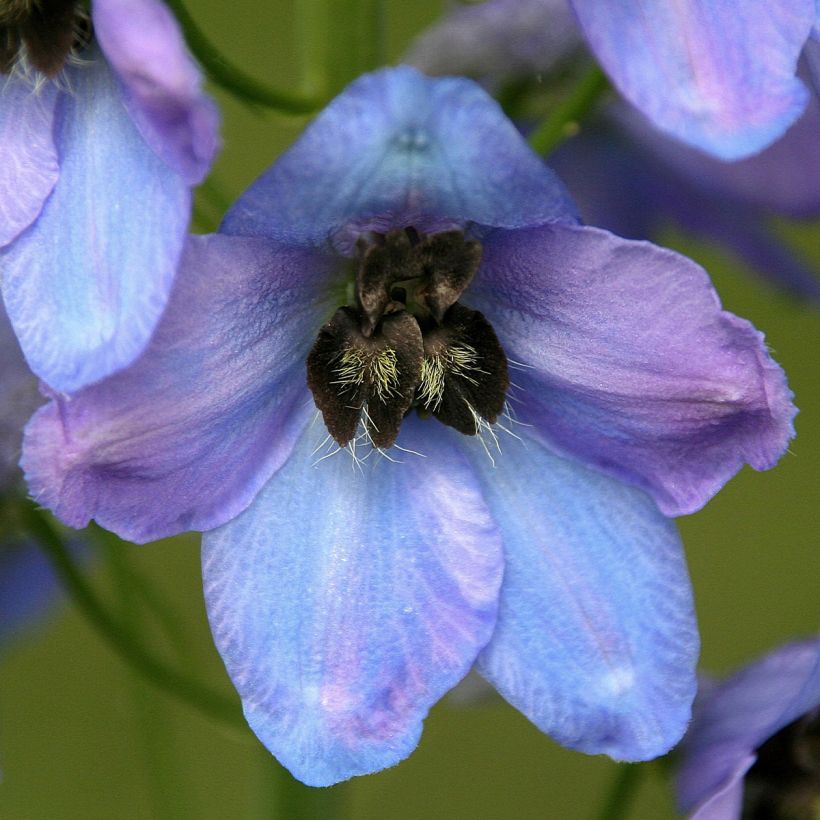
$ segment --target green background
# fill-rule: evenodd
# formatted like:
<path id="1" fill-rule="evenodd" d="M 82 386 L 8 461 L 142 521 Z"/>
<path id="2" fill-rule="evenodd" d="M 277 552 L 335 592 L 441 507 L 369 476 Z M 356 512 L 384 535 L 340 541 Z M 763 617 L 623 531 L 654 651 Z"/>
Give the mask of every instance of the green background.
<path id="1" fill-rule="evenodd" d="M 228 731 L 154 689 L 123 664 L 69 605 L 64 605 L 46 622 L 19 640 L 0 660 L 0 818 L 237 818 L 298 817 L 297 807 L 282 808 L 283 774 L 250 732 Z M 816 478 L 820 464 L 820 313 L 785 297 L 751 277 L 731 255 L 670 230 L 662 240 L 707 266 L 727 308 L 751 319 L 765 334 L 776 359 L 785 367 L 801 411 L 797 421 L 798 438 L 776 469 L 763 475 L 745 468 L 702 512 L 680 521 L 694 585 L 703 643 L 702 667 L 720 674 L 789 638 L 814 634 L 819 626 L 817 523 L 820 507 Z M 589 757 L 560 748 L 499 699 L 485 694 L 468 703 L 446 699 L 431 711 L 419 749 L 397 768 L 350 782 L 337 796 L 353 818 L 593 818 L 618 767 L 607 759 Z M 186 536 L 142 547 L 126 546 L 92 566 L 94 581 L 123 616 L 136 617 L 121 573 L 133 567 L 159 587 L 179 611 L 170 639 L 152 622 L 142 624 L 160 651 L 177 652 L 190 672 L 229 694 L 233 692 L 211 641 L 202 605 L 197 538 Z M 254 75 L 283 87 L 300 82 L 304 42 L 295 36 L 291 2 L 203 1 L 189 7 L 206 32 L 232 60 Z M 293 140 L 306 121 L 252 109 L 216 90 L 224 118 L 224 148 L 214 175 L 229 198 L 236 195 Z M 396 59 L 412 34 L 434 19 L 439 3 L 400 0 L 386 3 L 387 53 Z M 652 820 L 675 816 L 663 765 L 648 765 L 630 816 Z M 784 234 L 820 263 L 819 225 L 783 226 Z M 214 215 L 211 200 L 201 199 L 201 213 Z"/>

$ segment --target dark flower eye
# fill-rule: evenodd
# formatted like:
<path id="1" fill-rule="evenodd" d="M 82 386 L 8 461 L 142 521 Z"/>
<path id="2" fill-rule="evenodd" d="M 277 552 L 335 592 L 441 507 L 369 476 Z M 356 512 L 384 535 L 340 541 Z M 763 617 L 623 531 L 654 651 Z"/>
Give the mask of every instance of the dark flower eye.
<path id="1" fill-rule="evenodd" d="M 28 2 L 24 0 L 12 0 L 0 14 L 0 72 L 9 72 L 23 50 L 27 59 L 36 70 L 52 78 L 60 71 L 73 48 L 81 48 L 87 44 L 89 36 L 86 16 L 81 13 L 78 0 L 43 0 L 39 2 Z"/>
<path id="2" fill-rule="evenodd" d="M 360 421 L 371 443 L 379 449 L 394 445 L 404 416 L 414 405 L 422 416 L 431 416 L 467 435 L 476 435 L 484 424 L 493 424 L 503 409 L 509 382 L 506 357 L 494 331 L 482 314 L 456 303 L 474 275 L 481 261 L 481 244 L 456 230 L 422 237 L 411 228 L 392 231 L 358 242 L 360 263 L 356 278 L 356 306 L 341 307 L 321 330 L 307 360 L 307 381 L 329 433 L 341 447 L 354 440 Z"/>

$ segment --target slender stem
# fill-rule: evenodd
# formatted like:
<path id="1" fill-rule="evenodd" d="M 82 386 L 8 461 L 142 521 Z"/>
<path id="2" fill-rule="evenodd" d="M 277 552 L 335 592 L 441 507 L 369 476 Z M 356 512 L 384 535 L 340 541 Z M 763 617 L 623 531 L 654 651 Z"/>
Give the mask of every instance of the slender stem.
<path id="1" fill-rule="evenodd" d="M 327 9 L 330 28 L 327 44 L 327 74 L 330 84 L 330 91 L 335 94 L 357 76 L 376 67 L 382 58 L 383 48 L 383 18 L 380 0 L 334 0 Z"/>
<path id="2" fill-rule="evenodd" d="M 227 60 L 221 52 L 210 41 L 187 10 L 183 0 L 166 0 L 167 4 L 171 7 L 184 31 L 188 45 L 210 78 L 225 89 L 248 102 L 268 107 L 287 114 L 308 114 L 317 110 L 323 105 L 323 101 L 312 96 L 302 95 L 274 88 L 255 79 Z"/>
<path id="3" fill-rule="evenodd" d="M 23 511 L 27 528 L 37 539 L 58 577 L 78 608 L 101 636 L 118 655 L 155 685 L 213 719 L 233 727 L 246 727 L 235 701 L 184 675 L 155 656 L 142 645 L 135 635 L 118 620 L 112 617 L 76 566 L 59 533 L 45 513 L 29 503 Z"/>
<path id="4" fill-rule="evenodd" d="M 547 155 L 576 127 L 578 122 L 592 109 L 599 99 L 607 90 L 609 86 L 607 78 L 599 67 L 593 64 L 580 78 L 570 93 L 532 133 L 529 138 L 529 142 L 534 151 L 542 155 Z"/>
<path id="5" fill-rule="evenodd" d="M 640 784 L 645 768 L 635 764 L 620 764 L 601 809 L 595 816 L 599 820 L 623 820 L 628 814 L 630 805 L 637 793 L 637 789 Z"/>

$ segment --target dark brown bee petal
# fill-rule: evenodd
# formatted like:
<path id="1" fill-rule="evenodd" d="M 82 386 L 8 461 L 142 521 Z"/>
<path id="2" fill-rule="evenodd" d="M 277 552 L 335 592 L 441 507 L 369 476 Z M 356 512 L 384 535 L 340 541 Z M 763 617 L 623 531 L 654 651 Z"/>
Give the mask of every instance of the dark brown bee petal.
<path id="1" fill-rule="evenodd" d="M 429 278 L 424 290 L 425 300 L 428 308 L 437 322 L 441 323 L 445 314 L 450 307 L 455 304 L 469 284 L 480 266 L 482 251 L 480 243 L 466 238 L 461 231 L 450 231 L 431 235 L 423 240 L 420 249 L 424 264 L 424 272 Z"/>
<path id="2" fill-rule="evenodd" d="M 381 392 L 377 389 L 378 385 L 373 385 L 367 404 L 367 416 L 365 423 L 374 447 L 385 448 L 392 446 L 395 442 L 403 419 L 413 402 L 420 377 L 423 354 L 422 336 L 418 323 L 412 315 L 403 311 L 384 318 L 378 333 L 386 348 L 394 352 L 396 358 L 394 378 L 382 378 Z"/>
<path id="3" fill-rule="evenodd" d="M 426 333 L 424 337 L 424 356 L 417 399 L 423 409 L 430 412 L 440 421 L 466 435 L 478 434 L 481 419 L 492 424 L 503 411 L 509 384 L 507 360 L 492 326 L 481 313 L 456 304 L 446 313 L 441 326 Z"/>
<path id="4" fill-rule="evenodd" d="M 391 300 L 391 287 L 394 283 L 418 277 L 422 272 L 421 261 L 410 235 L 405 230 L 399 229 L 388 232 L 380 244 L 363 246 L 363 254 L 357 277 L 357 290 L 358 300 L 365 318 L 362 330 L 365 335 L 370 335 L 384 313 Z"/>
<path id="5" fill-rule="evenodd" d="M 336 311 L 332 319 L 322 327 L 307 360 L 307 382 L 329 432 L 341 447 L 353 440 L 361 418 L 375 447 L 390 447 L 395 441 L 403 418 L 414 398 L 419 379 L 423 352 L 421 334 L 418 324 L 410 314 L 401 312 L 385 317 L 371 337 L 365 337 L 360 330 L 362 315 L 353 308 L 343 307 Z"/>

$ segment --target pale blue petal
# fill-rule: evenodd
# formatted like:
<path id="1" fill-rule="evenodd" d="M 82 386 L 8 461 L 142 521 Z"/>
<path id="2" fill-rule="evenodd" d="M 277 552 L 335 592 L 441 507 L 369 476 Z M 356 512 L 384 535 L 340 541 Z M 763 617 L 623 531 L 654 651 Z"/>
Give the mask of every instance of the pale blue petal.
<path id="1" fill-rule="evenodd" d="M 620 91 L 659 128 L 688 143 L 729 161 L 756 153 L 781 136 L 802 113 L 809 97 L 806 87 L 795 75 L 799 55 L 808 37 L 815 15 L 814 0 L 791 0 L 775 2 L 738 3 L 727 0 L 679 0 L 673 3 L 636 0 L 572 0 L 579 22 L 595 55 Z"/>
<path id="2" fill-rule="evenodd" d="M 494 466 L 475 442 L 471 448 L 492 513 L 502 528 L 506 560 L 497 625 L 491 642 L 479 658 L 479 669 L 514 706 L 562 745 L 589 753 L 605 753 L 619 760 L 644 760 L 663 754 L 680 739 L 688 721 L 695 690 L 698 641 L 691 591 L 681 545 L 674 526 L 643 492 L 554 455 L 531 440 L 519 441 L 504 435 Z"/>
<path id="3" fill-rule="evenodd" d="M 3 293 L 9 315 L 31 369 L 58 391 L 72 392 L 131 363 L 143 351 L 166 304 L 186 232 L 191 195 L 183 178 L 170 170 L 143 141 L 123 106 L 118 84 L 97 51 L 91 64 L 66 70 L 73 93 L 62 95 L 55 135 L 60 155 L 60 178 L 35 224 L 2 252 Z"/>
<path id="4" fill-rule="evenodd" d="M 243 701 L 246 718 L 263 743 L 300 781 L 319 787 L 396 764 L 415 749 L 428 708 L 465 675 L 493 630 L 502 571 L 501 540 L 468 464 L 443 426 L 415 419 L 405 423 L 398 442 L 427 456 L 391 450 L 404 463 L 394 463 L 375 452 L 358 467 L 345 450 L 321 461 L 324 430 L 316 424 L 244 515 L 203 538 L 203 567 L 206 602 L 214 638 Z"/>
<path id="5" fill-rule="evenodd" d="M 455 78 L 431 79 L 406 66 L 368 74 L 355 81 L 321 113 L 291 149 L 251 186 L 226 215 L 221 231 L 234 234 L 263 235 L 301 243 L 322 243 L 341 229 L 378 218 L 388 226 L 414 224 L 422 230 L 428 220 L 456 223 L 471 221 L 487 225 L 515 227 L 555 220 L 575 221 L 575 212 L 561 183 L 533 152 L 495 102 L 473 81 Z"/>
<path id="6" fill-rule="evenodd" d="M 56 86 L 48 82 L 35 91 L 29 83 L 18 78 L 0 76 L 0 247 L 7 244 L 34 221 L 55 184 L 59 173 L 56 147 L 53 138 L 53 122 L 57 91 Z"/>

